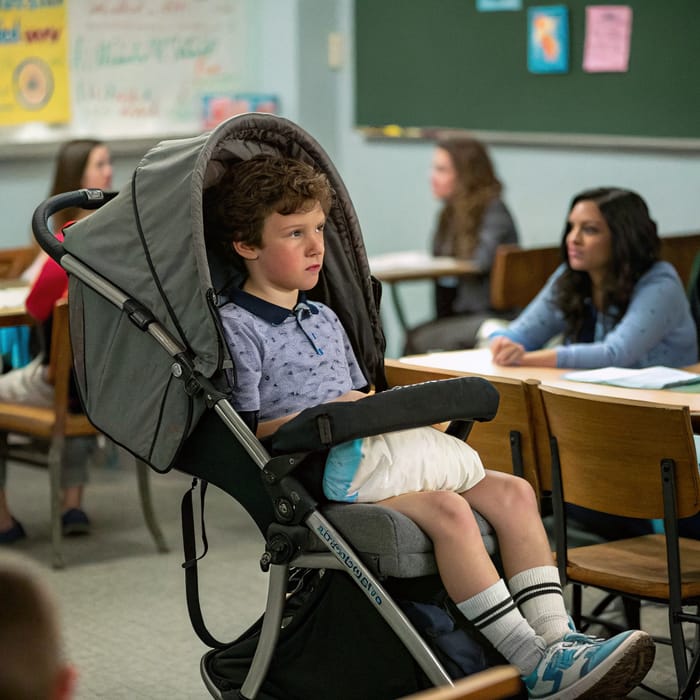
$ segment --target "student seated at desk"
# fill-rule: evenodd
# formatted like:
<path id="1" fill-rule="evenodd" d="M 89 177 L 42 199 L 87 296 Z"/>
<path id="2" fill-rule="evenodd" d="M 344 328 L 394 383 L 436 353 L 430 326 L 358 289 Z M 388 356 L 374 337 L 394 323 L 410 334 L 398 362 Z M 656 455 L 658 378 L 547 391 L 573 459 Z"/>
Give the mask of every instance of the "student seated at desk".
<path id="1" fill-rule="evenodd" d="M 435 350 L 454 350 L 474 347 L 478 328 L 483 320 L 499 315 L 490 308 L 490 273 L 498 244 L 518 243 L 518 234 L 512 216 L 501 198 L 502 186 L 495 174 L 494 169 L 485 147 L 477 139 L 461 136 L 438 141 L 434 152 L 431 174 L 431 185 L 434 196 L 443 202 L 432 244 L 434 255 L 454 257 L 475 262 L 481 274 L 439 278 L 435 285 L 435 310 L 437 319 L 416 327 L 408 332 L 403 354 L 417 354 Z"/>
<path id="2" fill-rule="evenodd" d="M 561 244 L 562 263 L 552 275 L 538 295 L 508 327 L 491 333 L 490 345 L 494 362 L 501 365 L 594 368 L 610 366 L 638 368 L 660 365 L 680 367 L 698 362 L 698 344 L 696 330 L 685 291 L 674 267 L 659 258 L 660 243 L 655 222 L 650 217 L 646 203 L 637 193 L 618 188 L 599 188 L 580 193 L 572 200 Z"/>
<path id="3" fill-rule="evenodd" d="M 32 285 L 26 301 L 26 308 L 42 329 L 41 336 L 44 346 L 36 348 L 35 358 L 24 367 L 14 369 L 0 377 L 0 401 L 24 403 L 28 405 L 48 407 L 53 405 L 54 391 L 46 376 L 51 334 L 51 321 L 54 304 L 68 293 L 68 277 L 62 267 L 41 251 L 25 274 L 27 280 L 31 279 Z M 86 188 L 109 190 L 112 185 L 112 168 L 109 148 L 102 142 L 91 139 L 80 139 L 67 142 L 59 149 L 51 195 Z M 87 461 L 96 448 L 96 439 L 92 436 L 67 438 L 64 448 L 62 476 L 63 499 L 62 504 L 63 535 L 85 534 L 89 532 L 90 521 L 82 508 L 83 489 L 87 479 Z M 11 544 L 24 538 L 26 534 L 23 525 L 11 514 L 5 493 L 6 463 L 0 466 L 0 545 Z M 90 210 L 65 209 L 52 216 L 53 231 L 61 231 L 67 223 L 90 215 Z"/>
<path id="4" fill-rule="evenodd" d="M 509 326 L 492 334 L 490 346 L 495 364 L 507 365 L 594 368 L 610 366 L 640 368 L 658 365 L 681 367 L 698 362 L 698 346 L 696 328 L 684 289 L 674 266 L 659 259 L 660 243 L 655 222 L 650 217 L 646 203 L 637 193 L 617 188 L 599 188 L 580 193 L 572 200 L 561 244 L 562 263 L 539 294 Z M 569 506 L 569 515 L 590 531 L 608 540 L 650 533 L 653 527 L 649 521 L 615 517 Z M 681 522 L 683 536 L 700 538 L 700 518 L 694 517 Z M 555 337 L 561 338 L 553 347 L 545 347 Z"/>

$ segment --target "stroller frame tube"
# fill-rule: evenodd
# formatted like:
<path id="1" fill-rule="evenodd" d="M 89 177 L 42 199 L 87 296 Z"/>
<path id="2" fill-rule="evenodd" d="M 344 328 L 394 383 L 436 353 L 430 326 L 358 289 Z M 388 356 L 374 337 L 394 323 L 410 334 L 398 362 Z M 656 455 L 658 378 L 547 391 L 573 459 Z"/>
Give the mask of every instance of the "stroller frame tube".
<path id="1" fill-rule="evenodd" d="M 95 273 L 88 267 L 67 252 L 61 259 L 61 264 L 68 272 L 72 273 L 113 304 L 123 310 L 131 298 L 125 294 L 115 286 L 111 284 Z M 164 349 L 173 357 L 185 352 L 185 348 L 181 345 L 158 323 L 154 322 L 148 324 L 147 330 Z"/>
<path id="2" fill-rule="evenodd" d="M 351 577 L 373 605 L 382 618 L 386 621 L 435 686 L 453 685 L 452 680 L 427 644 L 417 632 L 403 612 L 372 573 L 354 552 L 350 546 L 318 510 L 313 510 L 304 521 L 341 564 L 341 568 Z"/>

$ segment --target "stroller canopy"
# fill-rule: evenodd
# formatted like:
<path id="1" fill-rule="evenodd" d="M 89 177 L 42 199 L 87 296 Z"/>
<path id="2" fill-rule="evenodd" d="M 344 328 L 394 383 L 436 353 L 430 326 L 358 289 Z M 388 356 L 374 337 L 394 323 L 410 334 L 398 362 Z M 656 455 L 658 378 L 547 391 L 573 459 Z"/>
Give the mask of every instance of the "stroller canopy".
<path id="1" fill-rule="evenodd" d="M 342 320 L 368 381 L 384 389 L 383 358 L 385 343 L 379 320 L 378 291 L 371 278 L 358 220 L 345 186 L 326 153 L 313 138 L 292 122 L 272 115 L 250 114 L 231 118 L 211 132 L 193 138 L 161 142 L 143 157 L 127 186 L 113 199 L 68 229 L 63 248 L 100 277 L 149 310 L 156 320 L 187 349 L 197 373 L 209 379 L 218 373 L 226 356 L 215 310 L 219 285 L 227 275 L 208 259 L 203 230 L 202 191 L 219 181 L 226 161 L 247 158 L 260 153 L 277 153 L 311 163 L 326 173 L 337 194 L 326 226 L 326 255 L 319 283 L 307 296 L 330 305 Z M 123 311 L 92 299 L 82 280 L 71 274 L 71 327 L 78 383 L 89 416 L 101 430 L 159 470 L 169 467 L 180 445 L 206 407 L 203 399 L 186 395 L 185 388 L 173 386 L 169 359 L 152 353 L 147 342 L 129 340 L 142 332 L 124 319 Z M 134 399 L 128 400 L 122 384 L 126 384 Z M 142 434 L 156 430 L 160 436 Z"/>

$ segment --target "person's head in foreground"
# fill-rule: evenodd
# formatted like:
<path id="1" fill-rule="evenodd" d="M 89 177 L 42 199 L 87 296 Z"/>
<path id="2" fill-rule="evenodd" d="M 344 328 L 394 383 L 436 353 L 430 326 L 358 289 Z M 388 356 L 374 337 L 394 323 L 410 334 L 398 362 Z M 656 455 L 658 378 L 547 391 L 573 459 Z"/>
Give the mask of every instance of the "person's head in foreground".
<path id="1" fill-rule="evenodd" d="M 74 669 L 63 659 L 57 605 L 53 595 L 43 580 L 41 573 L 32 563 L 21 557 L 3 552 L 0 556 L 0 697 L 4 700 L 67 700 L 73 697 L 77 675 Z"/>

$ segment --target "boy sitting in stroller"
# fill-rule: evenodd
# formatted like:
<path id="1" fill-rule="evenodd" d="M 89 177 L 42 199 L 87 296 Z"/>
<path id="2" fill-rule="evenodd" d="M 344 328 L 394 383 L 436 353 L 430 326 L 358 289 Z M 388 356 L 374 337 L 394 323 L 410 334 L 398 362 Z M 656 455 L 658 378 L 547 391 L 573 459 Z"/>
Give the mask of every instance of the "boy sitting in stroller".
<path id="1" fill-rule="evenodd" d="M 323 485 L 328 500 L 380 503 L 413 519 L 431 538 L 443 587 L 462 612 L 509 662 L 519 667 L 530 698 L 623 697 L 642 680 L 653 662 L 655 647 L 648 634 L 631 629 L 606 640 L 583 635 L 572 628 L 534 492 L 524 479 L 483 468 L 478 456 L 467 444 L 430 427 L 356 440 L 332 448 L 326 463 Z M 324 225 L 334 194 L 326 176 L 303 162 L 276 156 L 261 155 L 230 163 L 220 183 L 206 192 L 205 231 L 225 256 L 244 265 L 247 277 L 220 311 L 225 336 L 235 366 L 232 403 L 262 439 L 306 408 L 326 402 L 362 400 L 367 386 L 344 329 L 334 312 L 322 303 L 306 301 L 304 292 L 316 286 L 324 259 Z M 485 517 L 497 533 L 506 580 L 502 579 L 486 550 L 472 508 Z"/>

